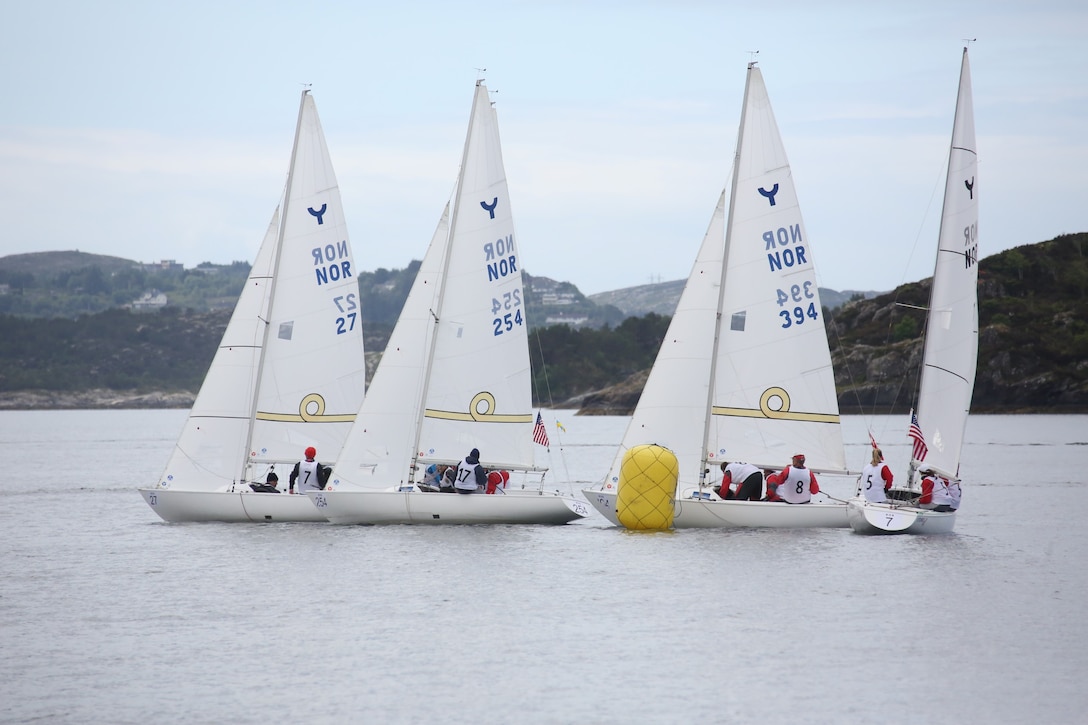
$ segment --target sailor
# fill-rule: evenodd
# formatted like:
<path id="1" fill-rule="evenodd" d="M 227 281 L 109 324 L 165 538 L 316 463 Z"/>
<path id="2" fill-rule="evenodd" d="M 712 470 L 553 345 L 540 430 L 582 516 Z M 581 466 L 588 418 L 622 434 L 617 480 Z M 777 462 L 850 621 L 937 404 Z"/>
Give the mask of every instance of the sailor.
<path id="1" fill-rule="evenodd" d="M 767 468 L 764 472 L 767 492 L 766 501 L 781 502 L 782 500 L 777 493 L 777 489 L 780 483 L 783 472 L 777 472 Z"/>
<path id="2" fill-rule="evenodd" d="M 885 462 L 882 452 L 879 448 L 872 449 L 871 461 L 863 469 L 860 480 L 861 492 L 866 500 L 875 503 L 885 502 L 887 499 L 886 492 L 892 488 L 893 474 Z"/>
<path id="3" fill-rule="evenodd" d="M 756 466 L 742 462 L 723 462 L 721 466 L 724 476 L 718 493 L 724 499 L 759 501 L 763 494 L 764 480 L 763 472 Z M 736 484 L 736 491 L 731 491 L 731 484 Z"/>
<path id="4" fill-rule="evenodd" d="M 791 504 L 808 504 L 811 500 L 811 495 L 821 492 L 814 473 L 805 467 L 805 455 L 797 454 L 792 457 L 792 464 L 786 467 L 779 476 L 781 481 L 777 488 L 777 494 L 781 500 Z"/>
<path id="5" fill-rule="evenodd" d="M 510 475 L 508 471 L 504 470 L 493 470 L 487 473 L 487 479 L 486 494 L 505 493 L 508 483 Z"/>
<path id="6" fill-rule="evenodd" d="M 267 475 L 265 483 L 259 483 L 255 482 L 250 484 L 252 490 L 256 492 L 273 493 L 280 493 L 277 487 L 278 477 L 274 471 L 270 471 Z"/>
<path id="7" fill-rule="evenodd" d="M 949 512 L 955 510 L 954 503 L 958 506 L 958 501 L 950 491 L 950 485 L 949 480 L 939 474 L 932 468 L 927 466 L 919 469 L 919 473 L 923 476 L 922 483 L 922 495 L 919 499 L 918 504 L 927 507 L 932 506 L 932 510 L 938 512 Z"/>
<path id="8" fill-rule="evenodd" d="M 332 471 L 331 467 L 323 465 L 316 461 L 316 449 L 312 445 L 304 450 L 304 460 L 296 463 L 289 477 L 289 493 L 293 493 L 297 480 L 300 495 L 312 490 L 320 490 L 324 489 Z"/>
<path id="9" fill-rule="evenodd" d="M 458 465 L 456 474 L 455 487 L 459 494 L 471 494 L 485 491 L 487 476 L 484 468 L 479 463 L 480 454 L 478 449 L 474 448 Z"/>
<path id="10" fill-rule="evenodd" d="M 428 492 L 438 492 L 440 489 L 440 474 L 436 464 L 431 464 L 426 467 L 423 481 L 419 483 L 420 490 Z"/>
<path id="11" fill-rule="evenodd" d="M 439 469 L 442 471 L 439 482 L 440 492 L 447 493 L 456 493 L 455 482 L 457 470 L 457 466 L 449 465 L 451 466 L 443 466 Z"/>

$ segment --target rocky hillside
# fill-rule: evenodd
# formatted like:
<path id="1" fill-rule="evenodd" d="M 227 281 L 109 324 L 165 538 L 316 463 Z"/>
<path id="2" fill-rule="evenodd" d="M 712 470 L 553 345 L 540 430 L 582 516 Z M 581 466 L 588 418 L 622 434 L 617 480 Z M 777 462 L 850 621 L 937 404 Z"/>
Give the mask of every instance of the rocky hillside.
<path id="1" fill-rule="evenodd" d="M 1015 248 L 981 260 L 979 278 L 980 350 L 972 410 L 979 412 L 1021 412 L 1082 413 L 1088 411 L 1088 234 L 1064 235 L 1047 242 Z M 920 369 L 924 315 L 922 309 L 928 304 L 931 280 L 926 279 L 868 299 L 850 301 L 830 315 L 829 334 L 841 413 L 907 412 L 911 407 Z M 641 372 L 616 385 L 574 400 L 584 414 L 630 414 L 638 400 L 647 373 Z"/>

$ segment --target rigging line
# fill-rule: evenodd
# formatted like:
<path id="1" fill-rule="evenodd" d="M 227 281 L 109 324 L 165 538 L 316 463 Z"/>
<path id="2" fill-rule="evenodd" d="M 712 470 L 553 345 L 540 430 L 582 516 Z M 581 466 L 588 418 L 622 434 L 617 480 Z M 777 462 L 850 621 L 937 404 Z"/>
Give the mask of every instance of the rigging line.
<path id="1" fill-rule="evenodd" d="M 551 389 L 540 338 L 540 327 L 535 329 L 535 334 L 538 350 L 538 354 L 540 361 L 540 367 L 544 380 L 547 393 L 548 407 L 554 410 L 554 402 Z M 558 430 L 555 433 L 560 462 L 563 468 L 563 475 L 569 486 L 571 485 L 571 478 L 565 457 L 565 448 Z M 537 401 L 541 400 L 537 387 L 537 381 L 535 376 L 531 376 L 533 381 L 534 392 L 537 396 Z M 541 480 L 541 486 L 543 486 L 543 477 Z"/>
<path id="2" fill-rule="evenodd" d="M 550 381 L 548 377 L 546 365 L 544 361 L 544 355 L 540 339 L 540 329 L 539 327 L 534 331 L 537 343 L 541 372 L 544 378 L 544 382 L 547 393 L 548 407 L 554 407 L 554 402 L 550 385 Z M 534 392 L 536 392 L 539 400 L 541 400 L 537 386 L 537 381 L 535 376 L 533 377 L 534 387 Z"/>

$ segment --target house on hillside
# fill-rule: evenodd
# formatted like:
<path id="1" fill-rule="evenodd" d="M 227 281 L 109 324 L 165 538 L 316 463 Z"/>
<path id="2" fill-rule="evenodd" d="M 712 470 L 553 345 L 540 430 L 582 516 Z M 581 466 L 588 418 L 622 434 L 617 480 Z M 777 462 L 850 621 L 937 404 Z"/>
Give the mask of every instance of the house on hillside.
<path id="1" fill-rule="evenodd" d="M 183 271 L 184 265 L 173 260 L 160 260 L 162 261 L 142 265 L 144 269 L 148 271 L 161 270 Z"/>
<path id="2" fill-rule="evenodd" d="M 130 309 L 136 312 L 142 312 L 157 311 L 166 306 L 168 300 L 166 294 L 153 290 L 149 292 L 146 292 L 143 296 L 129 304 Z"/>

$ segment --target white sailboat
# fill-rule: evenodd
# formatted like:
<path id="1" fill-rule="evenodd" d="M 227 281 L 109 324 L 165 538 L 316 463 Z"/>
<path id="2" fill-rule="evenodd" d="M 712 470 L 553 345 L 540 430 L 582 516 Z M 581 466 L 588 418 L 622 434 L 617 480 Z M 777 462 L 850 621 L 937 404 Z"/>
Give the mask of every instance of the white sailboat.
<path id="1" fill-rule="evenodd" d="M 199 393 L 157 486 L 139 489 L 147 504 L 166 521 L 325 521 L 304 495 L 253 492 L 250 482 L 265 482 L 268 471 L 277 471 L 281 491 L 288 489 L 288 475 L 308 445 L 330 459 L 338 452 L 365 394 L 365 367 L 357 280 L 340 195 L 313 97 L 305 90 L 301 99 L 292 155 L 282 202 L 277 209 Z"/>
<path id="2" fill-rule="evenodd" d="M 962 449 L 974 386 L 978 349 L 978 211 L 977 158 L 968 52 L 966 47 L 963 52 L 935 267 L 925 333 L 923 361 L 917 406 L 918 427 L 927 449 L 911 459 L 907 481 L 912 482 L 919 467 L 924 464 L 958 488 Z M 913 504 L 916 499 L 873 504 L 860 495 L 850 501 L 848 509 L 851 527 L 861 533 L 950 533 L 955 526 L 956 510 L 942 512 Z"/>
<path id="3" fill-rule="evenodd" d="M 326 491 L 310 492 L 316 510 L 335 524 L 461 524 L 492 523 L 561 524 L 586 516 L 590 510 L 580 498 L 544 487 L 542 470 L 535 466 L 529 353 L 520 257 L 515 237 L 495 111 L 481 80 L 476 87 L 456 193 L 435 233 L 356 420 L 335 465 L 340 480 Z M 497 495 L 463 495 L 426 491 L 418 486 L 428 465 L 455 465 L 473 448 L 479 449 L 483 466 L 512 472 L 512 487 Z"/>
<path id="4" fill-rule="evenodd" d="M 781 472 L 794 454 L 803 453 L 811 471 L 846 473 L 845 461 L 831 361 L 813 263 L 813 251 L 804 229 L 790 169 L 759 68 L 751 62 L 748 72 L 728 205 L 723 192 L 654 365 L 610 471 L 601 487 L 583 491 L 590 503 L 616 524 L 616 494 L 623 455 L 633 446 L 650 443 L 666 447 L 678 456 L 679 472 L 673 527 L 847 527 L 845 503 L 786 504 L 781 502 L 721 500 L 711 489 L 722 461 L 741 461 Z"/>

